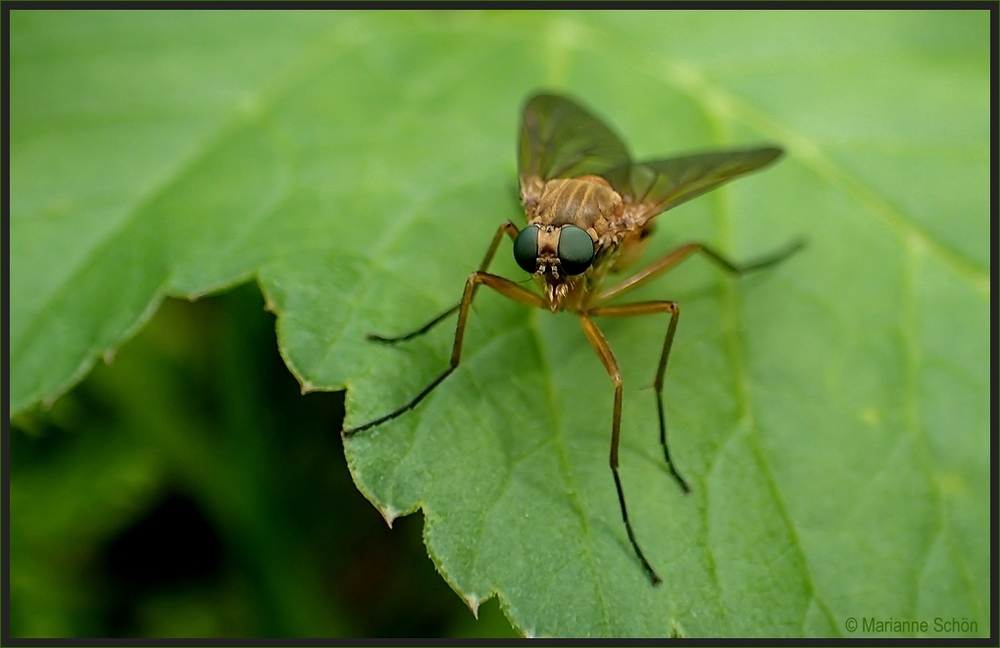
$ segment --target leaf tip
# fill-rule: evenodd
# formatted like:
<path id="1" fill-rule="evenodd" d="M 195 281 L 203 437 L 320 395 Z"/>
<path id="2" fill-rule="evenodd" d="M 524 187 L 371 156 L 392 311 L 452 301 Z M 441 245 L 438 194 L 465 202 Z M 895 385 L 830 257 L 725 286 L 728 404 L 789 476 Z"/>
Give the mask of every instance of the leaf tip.
<path id="1" fill-rule="evenodd" d="M 110 348 L 104 351 L 102 355 L 103 359 L 105 363 L 110 365 L 114 361 L 116 353 L 116 349 Z"/>
<path id="2" fill-rule="evenodd" d="M 467 605 L 474 616 L 478 621 L 478 610 L 479 606 L 485 599 L 475 594 L 471 593 L 463 597 Z"/>
<path id="3" fill-rule="evenodd" d="M 390 529 L 392 528 L 393 522 L 399 515 L 399 511 L 391 507 L 384 509 L 379 508 L 379 510 Z"/>
<path id="4" fill-rule="evenodd" d="M 315 386 L 308 381 L 303 381 L 300 385 L 300 391 L 303 396 L 315 391 Z"/>

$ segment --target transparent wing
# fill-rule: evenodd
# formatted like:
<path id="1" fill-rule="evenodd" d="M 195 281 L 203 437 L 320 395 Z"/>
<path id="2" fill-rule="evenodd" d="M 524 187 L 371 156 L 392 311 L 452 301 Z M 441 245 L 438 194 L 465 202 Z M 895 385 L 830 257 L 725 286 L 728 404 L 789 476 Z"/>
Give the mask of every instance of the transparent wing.
<path id="1" fill-rule="evenodd" d="M 714 189 L 727 181 L 761 168 L 776 160 L 782 153 L 782 149 L 770 147 L 741 151 L 733 151 L 701 154 L 633 164 L 623 164 L 600 174 L 625 198 L 627 210 L 638 225 L 665 211 Z"/>
<path id="2" fill-rule="evenodd" d="M 630 158 L 626 148 L 620 139 L 609 127 L 571 100 L 556 95 L 538 94 L 529 99 L 524 107 L 519 143 L 518 165 L 522 196 L 529 196 L 538 191 L 546 180 L 563 177 L 574 177 L 587 174 L 599 175 L 615 167 L 624 167 L 630 164 Z"/>

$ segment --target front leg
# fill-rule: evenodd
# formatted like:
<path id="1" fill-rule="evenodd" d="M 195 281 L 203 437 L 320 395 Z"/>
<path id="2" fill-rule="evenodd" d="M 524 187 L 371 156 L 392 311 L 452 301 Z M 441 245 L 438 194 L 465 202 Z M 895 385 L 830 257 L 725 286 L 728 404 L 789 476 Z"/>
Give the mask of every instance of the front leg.
<path id="1" fill-rule="evenodd" d="M 387 337 L 376 334 L 369 334 L 365 337 L 369 340 L 383 343 L 392 344 L 407 341 L 424 334 L 459 309 L 462 303 L 461 301 L 437 316 L 421 327 L 409 333 L 392 337 Z M 505 233 L 514 241 L 520 230 L 510 221 L 506 221 L 497 230 L 478 270 L 484 273 L 488 268 Z"/>
<path id="2" fill-rule="evenodd" d="M 462 300 L 458 305 L 459 315 L 451 358 L 448 367 L 409 402 L 384 416 L 352 429 L 343 428 L 341 432 L 342 437 L 346 438 L 395 418 L 412 409 L 418 404 L 449 375 L 457 368 L 460 362 L 462 347 L 467 320 L 472 301 L 479 286 L 486 285 L 504 296 L 527 305 L 542 308 L 544 303 L 541 297 L 504 278 L 481 271 L 477 271 L 468 278 Z"/>

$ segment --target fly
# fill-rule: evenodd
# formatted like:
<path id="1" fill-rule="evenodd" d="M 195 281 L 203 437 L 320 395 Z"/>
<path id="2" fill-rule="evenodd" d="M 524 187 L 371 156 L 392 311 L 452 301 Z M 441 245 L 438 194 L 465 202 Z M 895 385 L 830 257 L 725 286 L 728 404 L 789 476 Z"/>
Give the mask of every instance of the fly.
<path id="1" fill-rule="evenodd" d="M 449 366 L 408 403 L 381 417 L 341 433 L 344 439 L 397 417 L 414 408 L 459 366 L 470 305 L 481 284 L 512 300 L 553 312 L 567 310 L 578 316 L 585 335 L 607 371 L 615 388 L 609 459 L 627 535 L 636 556 L 654 586 L 662 581 L 639 546 L 630 522 L 619 472 L 619 447 L 623 390 L 618 363 L 607 341 L 593 319 L 597 317 L 623 317 L 668 313 L 669 318 L 654 383 L 657 402 L 660 443 L 669 472 L 684 494 L 691 490 L 670 457 L 663 403 L 664 376 L 679 317 L 679 306 L 675 301 L 659 300 L 612 305 L 607 303 L 668 271 L 698 252 L 732 275 L 739 275 L 776 264 L 803 247 L 801 241 L 755 261 L 737 265 L 699 241 L 681 245 L 624 280 L 604 288 L 608 275 L 622 272 L 641 257 L 655 226 L 655 217 L 730 180 L 769 165 L 783 154 L 777 147 L 704 153 L 637 163 L 632 161 L 624 143 L 611 129 L 572 100 L 548 93 L 531 97 L 524 106 L 518 146 L 518 168 L 521 199 L 528 223 L 522 230 L 508 220 L 498 228 L 478 270 L 468 277 L 461 301 L 414 332 L 395 337 L 368 335 L 369 340 L 392 344 L 405 341 L 425 333 L 457 311 L 458 321 Z M 534 292 L 487 270 L 505 235 L 513 241 L 513 258 L 522 269 L 532 275 L 539 290 Z"/>

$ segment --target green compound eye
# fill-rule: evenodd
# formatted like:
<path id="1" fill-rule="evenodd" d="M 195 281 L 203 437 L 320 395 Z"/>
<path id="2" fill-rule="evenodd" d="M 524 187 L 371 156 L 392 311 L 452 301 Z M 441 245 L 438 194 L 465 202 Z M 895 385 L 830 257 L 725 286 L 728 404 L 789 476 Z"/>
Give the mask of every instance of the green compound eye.
<path id="1" fill-rule="evenodd" d="M 589 234 L 581 228 L 571 225 L 562 227 L 558 248 L 558 257 L 560 261 L 562 270 L 568 275 L 577 275 L 586 271 L 590 266 L 594 257 L 594 244 Z"/>
<path id="2" fill-rule="evenodd" d="M 538 253 L 538 238 L 539 228 L 535 225 L 531 225 L 526 227 L 519 233 L 514 242 L 513 251 L 514 257 L 518 265 L 527 272 L 533 274 L 536 270 L 536 264 Z"/>

